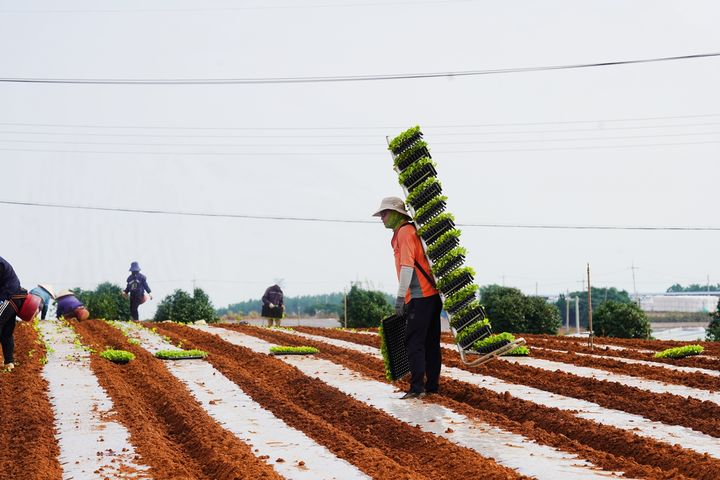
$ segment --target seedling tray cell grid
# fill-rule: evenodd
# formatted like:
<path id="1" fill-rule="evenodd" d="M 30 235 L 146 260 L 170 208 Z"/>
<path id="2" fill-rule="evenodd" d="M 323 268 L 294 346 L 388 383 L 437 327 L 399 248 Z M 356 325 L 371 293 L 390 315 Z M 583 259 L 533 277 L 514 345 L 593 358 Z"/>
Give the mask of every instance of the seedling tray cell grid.
<path id="1" fill-rule="evenodd" d="M 428 210 L 421 215 L 416 216 L 416 222 L 421 225 L 424 224 L 444 211 L 446 207 L 446 201 L 439 201 Z"/>
<path id="2" fill-rule="evenodd" d="M 415 162 L 421 158 L 431 158 L 430 154 L 426 146 L 422 146 L 415 151 L 408 154 L 398 162 L 397 166 L 398 170 L 403 171 Z"/>
<path id="3" fill-rule="evenodd" d="M 404 185 L 406 188 L 411 189 L 416 185 L 420 184 L 421 182 L 430 177 L 433 177 L 437 175 L 437 173 L 434 167 L 431 163 L 428 163 L 420 167 L 418 171 L 414 173 L 408 178 L 405 180 Z"/>
<path id="4" fill-rule="evenodd" d="M 473 292 L 469 294 L 455 305 L 451 306 L 453 308 L 445 307 L 446 311 L 451 315 L 455 314 L 457 312 L 474 300 L 476 300 L 476 294 L 477 293 Z"/>
<path id="5" fill-rule="evenodd" d="M 393 381 L 401 378 L 410 373 L 410 369 L 409 362 L 405 345 L 406 325 L 406 321 L 405 317 L 400 317 L 396 315 L 392 315 L 382 320 L 383 336 L 389 362 L 390 373 Z"/>
<path id="6" fill-rule="evenodd" d="M 453 271 L 459 267 L 463 265 L 465 259 L 464 255 L 458 255 L 451 260 L 441 268 L 434 273 L 439 277 L 441 277 Z"/>
<path id="7" fill-rule="evenodd" d="M 451 295 L 452 293 L 461 288 L 472 283 L 474 279 L 473 276 L 468 273 L 465 273 L 452 280 L 449 284 L 445 286 L 441 289 L 444 295 L 447 296 Z"/>
<path id="8" fill-rule="evenodd" d="M 453 221 L 449 218 L 437 222 L 437 224 L 432 226 L 428 231 L 423 233 L 423 239 L 427 242 L 425 243 L 431 244 L 444 233 L 450 230 L 455 226 Z"/>
<path id="9" fill-rule="evenodd" d="M 428 254 L 434 263 L 438 260 L 448 252 L 459 245 L 459 237 L 449 237 L 436 247 L 433 245 L 434 248 L 430 250 Z"/>
<path id="10" fill-rule="evenodd" d="M 466 350 L 475 342 L 492 334 L 491 329 L 489 325 L 486 325 L 471 333 L 465 337 L 458 341 L 458 345 L 464 350 Z"/>
<path id="11" fill-rule="evenodd" d="M 456 331 L 461 331 L 462 329 L 476 321 L 482 321 L 485 317 L 485 313 L 481 306 L 479 306 L 466 313 L 461 317 L 452 317 L 451 324 Z"/>
<path id="12" fill-rule="evenodd" d="M 410 202 L 413 208 L 416 210 L 420 208 L 430 201 L 434 197 L 441 194 L 442 192 L 441 186 L 437 183 L 433 183 L 427 187 Z"/>

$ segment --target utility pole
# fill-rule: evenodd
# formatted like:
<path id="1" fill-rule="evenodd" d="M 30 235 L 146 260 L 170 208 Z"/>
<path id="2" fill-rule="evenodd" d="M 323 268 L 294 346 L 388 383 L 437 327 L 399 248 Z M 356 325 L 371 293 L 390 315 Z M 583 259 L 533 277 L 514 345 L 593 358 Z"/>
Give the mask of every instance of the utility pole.
<path id="1" fill-rule="evenodd" d="M 347 328 L 348 317 L 347 314 L 347 288 L 345 288 L 344 291 L 344 327 Z"/>
<path id="2" fill-rule="evenodd" d="M 192 280 L 193 292 L 194 292 L 196 288 L 196 279 L 194 276 Z"/>
<path id="3" fill-rule="evenodd" d="M 538 282 L 535 282 L 535 296 L 538 296 Z"/>
<path id="4" fill-rule="evenodd" d="M 592 297 L 591 290 L 590 271 L 589 262 L 587 265 L 587 271 L 588 293 L 588 311 L 589 333 L 589 345 L 591 349 L 594 347 L 593 342 L 593 338 L 592 315 Z"/>
<path id="5" fill-rule="evenodd" d="M 638 293 L 637 295 L 636 282 L 635 273 L 636 267 L 634 267 L 634 260 L 631 267 L 632 273 L 633 283 L 633 287 L 634 293 L 635 301 L 639 306 Z"/>
<path id="6" fill-rule="evenodd" d="M 710 290 L 709 275 L 708 273 L 707 278 L 707 284 L 706 282 L 707 287 L 707 291 L 709 294 Z"/>
<path id="7" fill-rule="evenodd" d="M 580 335 L 580 329 L 579 320 L 580 316 L 579 305 L 579 297 L 575 295 L 575 315 L 576 333 Z"/>
<path id="8" fill-rule="evenodd" d="M 568 296 L 568 292 L 566 291 L 565 301 L 566 311 L 566 330 L 568 334 L 570 330 L 570 321 L 569 317 L 570 311 L 570 305 Z"/>

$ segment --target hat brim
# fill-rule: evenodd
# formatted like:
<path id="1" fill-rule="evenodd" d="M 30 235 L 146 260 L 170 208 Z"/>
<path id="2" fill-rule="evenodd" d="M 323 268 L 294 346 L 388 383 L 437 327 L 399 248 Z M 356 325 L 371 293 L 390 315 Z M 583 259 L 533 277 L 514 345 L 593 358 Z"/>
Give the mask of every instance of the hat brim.
<path id="1" fill-rule="evenodd" d="M 376 211 L 372 216 L 376 217 L 380 217 L 383 211 L 392 210 L 390 211 L 395 211 L 409 218 L 410 218 L 410 216 L 408 212 L 399 208 L 391 207 L 383 207 Z"/>
<path id="2" fill-rule="evenodd" d="M 45 290 L 53 299 L 56 298 L 55 295 L 54 289 L 50 286 L 42 284 L 38 284 L 38 286 Z"/>

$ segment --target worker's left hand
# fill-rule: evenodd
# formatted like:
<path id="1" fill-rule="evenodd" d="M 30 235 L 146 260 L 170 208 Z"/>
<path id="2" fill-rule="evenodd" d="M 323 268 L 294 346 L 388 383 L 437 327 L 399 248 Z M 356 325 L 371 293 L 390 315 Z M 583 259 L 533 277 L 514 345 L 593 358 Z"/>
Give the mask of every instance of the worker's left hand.
<path id="1" fill-rule="evenodd" d="M 403 316 L 405 311 L 405 299 L 402 297 L 396 297 L 395 306 L 395 311 L 396 315 L 401 316 Z"/>
<path id="2" fill-rule="evenodd" d="M 149 299 L 152 300 L 153 298 L 152 294 L 149 294 Z"/>

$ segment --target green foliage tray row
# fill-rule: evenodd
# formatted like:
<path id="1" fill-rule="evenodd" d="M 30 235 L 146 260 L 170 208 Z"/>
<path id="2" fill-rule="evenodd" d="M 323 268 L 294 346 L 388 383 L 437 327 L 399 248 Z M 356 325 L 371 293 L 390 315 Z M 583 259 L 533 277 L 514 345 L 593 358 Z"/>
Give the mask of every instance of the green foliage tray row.
<path id="1" fill-rule="evenodd" d="M 393 153 L 398 154 L 405 148 L 410 145 L 405 145 L 414 139 L 423 136 L 419 126 L 415 126 L 401 133 L 392 140 L 389 144 L 389 150 L 393 151 Z"/>
<path id="2" fill-rule="evenodd" d="M 528 356 L 530 355 L 530 351 L 528 347 L 524 345 L 521 345 L 501 355 L 504 356 Z"/>
<path id="3" fill-rule="evenodd" d="M 656 358 L 671 358 L 676 359 L 694 355 L 698 355 L 702 353 L 705 349 L 700 345 L 687 345 L 687 346 L 671 348 L 655 353 L 654 356 Z"/>
<path id="4" fill-rule="evenodd" d="M 273 346 L 269 349 L 271 354 L 276 355 L 296 355 L 315 354 L 320 351 L 316 348 L 308 346 Z"/>
<path id="5" fill-rule="evenodd" d="M 414 162 L 399 174 L 399 183 L 408 186 L 407 183 L 412 177 L 420 172 L 424 167 L 428 166 L 437 167 L 434 161 L 427 157 L 423 157 Z"/>
<path id="6" fill-rule="evenodd" d="M 100 357 L 109 361 L 117 363 L 127 363 L 132 360 L 134 360 L 135 356 L 133 353 L 123 350 L 118 350 L 109 348 L 100 353 Z"/>
<path id="7" fill-rule="evenodd" d="M 154 356 L 161 359 L 184 359 L 199 358 L 203 358 L 207 357 L 208 353 L 204 351 L 196 349 L 186 350 L 179 349 L 175 350 L 171 350 L 161 350 L 156 352 Z"/>

